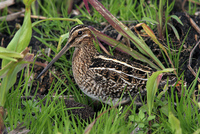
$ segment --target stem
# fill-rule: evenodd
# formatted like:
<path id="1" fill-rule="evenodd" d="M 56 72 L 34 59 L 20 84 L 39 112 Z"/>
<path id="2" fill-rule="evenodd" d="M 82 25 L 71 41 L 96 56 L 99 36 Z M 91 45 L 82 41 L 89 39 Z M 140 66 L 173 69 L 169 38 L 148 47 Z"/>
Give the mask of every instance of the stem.
<path id="1" fill-rule="evenodd" d="M 33 24 L 32 22 L 32 27 L 33 27 L 42 22 L 52 20 L 57 20 L 70 21 L 75 21 L 79 23 L 79 24 L 83 24 L 80 20 L 76 18 L 77 19 L 63 18 L 48 18 L 43 20 L 42 20 L 34 22 Z"/>

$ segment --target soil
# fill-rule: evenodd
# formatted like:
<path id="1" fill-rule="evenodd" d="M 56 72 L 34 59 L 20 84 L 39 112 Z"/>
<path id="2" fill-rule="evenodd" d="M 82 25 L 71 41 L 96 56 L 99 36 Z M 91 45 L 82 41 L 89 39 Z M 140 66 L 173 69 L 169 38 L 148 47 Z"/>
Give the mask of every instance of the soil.
<path id="1" fill-rule="evenodd" d="M 182 10 L 181 11 L 180 5 L 176 4 L 174 9 L 171 13 L 179 17 L 183 24 L 183 26 L 174 19 L 170 22 L 178 31 L 181 40 L 177 40 L 172 30 L 173 29 L 168 28 L 168 37 L 170 37 L 174 47 L 175 47 L 171 52 L 173 53 L 178 51 L 181 46 L 184 48 L 181 51 L 180 55 L 178 73 L 179 77 L 184 72 L 184 80 L 187 84 L 189 86 L 195 78 L 195 77 L 188 68 L 188 64 L 190 53 L 194 46 L 199 40 L 199 33 L 192 25 L 190 20 Z M 39 90 L 37 90 L 37 95 L 40 96 L 46 95 L 49 91 L 51 84 L 55 80 L 52 74 L 51 77 L 47 71 L 41 80 L 34 80 L 31 93 L 35 93 L 37 87 L 39 82 Z M 99 107 L 93 109 L 88 106 L 76 102 L 72 100 L 66 100 L 66 107 L 85 107 L 85 109 L 77 111 L 72 111 L 72 113 L 79 115 L 85 115 L 85 117 L 82 116 L 83 119 L 87 119 L 89 117 L 94 117 L 94 112 L 98 111 Z M 36 55 L 38 51 L 42 48 L 46 49 L 46 46 L 33 37 L 36 36 L 40 37 L 40 35 L 33 30 L 32 38 L 29 47 L 33 48 L 32 49 L 32 53 Z M 148 37 L 144 37 L 147 44 L 162 62 L 167 66 L 166 62 L 163 57 L 158 46 Z M 199 45 L 194 51 L 192 58 L 192 64 L 191 66 L 196 73 L 200 66 L 200 45 Z M 6 31 L 2 31 L 0 35 L 1 46 L 5 46 L 9 43 L 13 36 L 10 36 Z M 10 28 L 11 34 L 14 30 L 16 33 L 16 28 L 15 26 L 17 23 L 22 24 L 23 18 L 20 17 L 16 19 L 7 23 Z M 104 33 L 113 38 L 117 38 L 118 34 L 112 27 L 108 27 Z M 85 21 L 84 24 L 93 26 L 97 29 L 101 31 L 107 26 L 105 25 L 97 24 L 90 22 Z M 42 71 L 43 67 L 36 65 L 34 67 L 34 77 L 36 78 L 38 74 Z M 200 15 L 195 16 L 190 16 L 196 24 L 196 25 L 200 26 Z M 166 45 L 166 36 L 160 42 Z M 45 61 L 37 58 L 36 61 L 45 63 Z M 125 24 L 130 27 L 137 24 Z M 61 70 L 56 70 L 56 74 L 60 74 Z M 55 42 L 50 42 L 54 45 L 58 44 Z M 135 50 L 136 48 L 132 43 L 131 45 Z M 20 9 L 22 5 L 18 5 L 18 9 Z M 75 83 L 72 74 L 71 76 L 70 76 Z M 153 32 L 157 35 L 156 30 Z M 58 77 L 62 78 L 65 76 L 59 76 Z M 66 80 L 66 85 L 69 82 Z M 65 54 L 69 56 L 69 53 Z M 33 66 L 30 66 L 30 70 L 31 68 Z M 123 38 L 120 39 L 123 41 Z M 73 7 L 73 9 L 77 7 Z M 183 42 L 183 46 L 182 45 Z"/>

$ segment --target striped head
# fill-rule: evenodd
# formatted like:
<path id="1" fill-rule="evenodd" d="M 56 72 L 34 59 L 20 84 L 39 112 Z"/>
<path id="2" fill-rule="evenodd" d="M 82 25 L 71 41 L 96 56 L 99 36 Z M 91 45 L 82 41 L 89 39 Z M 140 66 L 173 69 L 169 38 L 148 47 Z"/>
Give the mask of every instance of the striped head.
<path id="1" fill-rule="evenodd" d="M 38 76 L 37 79 L 51 67 L 60 57 L 72 47 L 82 47 L 83 43 L 80 43 L 86 39 L 93 38 L 93 34 L 92 33 L 88 27 L 84 25 L 78 25 L 74 27 L 70 30 L 68 42 L 66 44 L 63 48 L 53 59 L 43 70 Z"/>
<path id="2" fill-rule="evenodd" d="M 81 43 L 84 39 L 93 37 L 93 35 L 89 28 L 87 26 L 83 25 L 78 25 L 72 28 L 71 29 L 69 33 L 69 38 L 67 44 L 65 45 L 70 47 L 68 48 L 75 47 L 81 47 Z"/>

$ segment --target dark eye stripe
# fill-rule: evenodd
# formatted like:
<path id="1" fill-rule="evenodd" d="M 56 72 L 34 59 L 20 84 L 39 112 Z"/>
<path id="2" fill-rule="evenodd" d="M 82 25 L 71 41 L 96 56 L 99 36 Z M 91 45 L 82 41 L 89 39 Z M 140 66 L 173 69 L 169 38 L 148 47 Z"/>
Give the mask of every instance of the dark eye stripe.
<path id="1" fill-rule="evenodd" d="M 71 28 L 70 33 L 70 37 L 72 33 L 78 29 L 80 29 L 86 27 L 85 25 L 76 25 L 78 26 L 73 26 L 75 27 Z"/>

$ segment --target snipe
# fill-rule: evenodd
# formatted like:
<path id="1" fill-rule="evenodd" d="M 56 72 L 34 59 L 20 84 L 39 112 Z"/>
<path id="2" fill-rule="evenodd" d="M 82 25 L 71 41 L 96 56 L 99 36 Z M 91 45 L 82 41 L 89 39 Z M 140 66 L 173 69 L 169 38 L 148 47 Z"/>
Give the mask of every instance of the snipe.
<path id="1" fill-rule="evenodd" d="M 72 47 L 75 47 L 75 50 L 73 54 L 72 65 L 73 75 L 76 82 L 80 89 L 87 95 L 92 98 L 96 100 L 100 100 L 105 103 L 109 104 L 118 102 L 121 96 L 124 103 L 130 101 L 129 94 L 132 96 L 136 95 L 139 92 L 145 92 L 145 86 L 149 76 L 153 73 L 153 69 L 149 67 L 127 59 L 120 59 L 113 57 L 105 55 L 100 54 L 96 49 L 93 43 L 94 36 L 88 27 L 83 25 L 79 25 L 74 27 L 70 31 L 69 38 L 67 43 L 64 47 L 58 54 L 37 77 L 38 78 L 46 71 L 47 71 L 52 64 L 56 61 L 67 51 Z"/>

